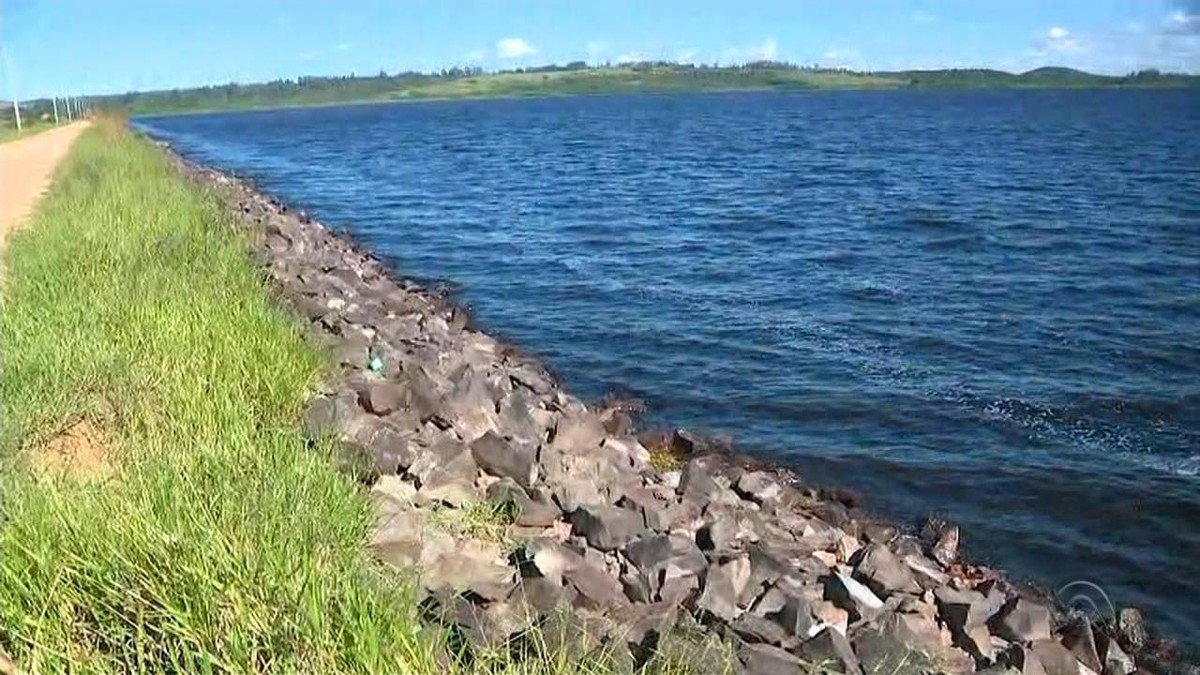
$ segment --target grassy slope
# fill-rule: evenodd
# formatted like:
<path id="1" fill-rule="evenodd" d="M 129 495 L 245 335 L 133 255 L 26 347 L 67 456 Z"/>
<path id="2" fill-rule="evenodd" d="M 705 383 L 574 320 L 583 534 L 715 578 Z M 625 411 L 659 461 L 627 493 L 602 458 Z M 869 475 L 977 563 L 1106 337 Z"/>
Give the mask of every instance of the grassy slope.
<path id="1" fill-rule="evenodd" d="M 14 123 L 6 121 L 0 124 L 0 142 L 4 142 L 31 135 L 51 128 L 55 125 L 51 122 L 46 122 L 39 120 L 24 123 L 19 132 Z"/>
<path id="2" fill-rule="evenodd" d="M 0 644 L 30 671 L 112 671 L 122 665 L 146 671 L 397 671 L 429 661 L 416 632 L 411 603 L 368 564 L 360 547 L 370 519 L 363 499 L 294 431 L 297 412 L 323 361 L 270 300 L 216 199 L 185 183 L 157 150 L 111 123 L 84 134 L 33 223 L 9 240 L 0 333 L 3 355 L 4 526 L 0 539 Z M 53 478 L 31 469 L 29 452 L 47 435 L 82 416 L 106 431 L 114 470 L 108 478 Z"/>
<path id="3" fill-rule="evenodd" d="M 679 91 L 714 91 L 732 89 L 884 88 L 901 86 L 902 80 L 850 73 L 785 70 L 736 73 L 698 70 L 684 71 L 669 69 L 634 70 L 617 68 L 535 73 L 504 73 L 465 78 L 430 81 L 389 94 L 389 98 L 459 98 L 561 94 L 614 93 L 646 91 L 662 92 Z"/>

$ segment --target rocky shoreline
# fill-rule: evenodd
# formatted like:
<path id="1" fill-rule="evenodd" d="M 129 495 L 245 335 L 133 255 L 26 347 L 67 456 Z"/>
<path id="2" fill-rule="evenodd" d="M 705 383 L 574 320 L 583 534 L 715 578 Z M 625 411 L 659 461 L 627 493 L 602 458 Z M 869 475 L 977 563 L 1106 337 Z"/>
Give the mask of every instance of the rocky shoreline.
<path id="1" fill-rule="evenodd" d="M 253 240 L 255 255 L 285 304 L 296 310 L 311 336 L 334 352 L 339 369 L 311 402 L 304 418 L 307 434 L 338 440 L 340 466 L 367 485 L 379 520 L 370 545 L 377 559 L 416 572 L 429 621 L 442 624 L 461 638 L 458 659 L 471 659 L 478 650 L 508 649 L 538 658 L 523 638 L 536 626 L 543 645 L 602 658 L 630 672 L 653 655 L 681 649 L 698 672 L 739 672 L 756 675 L 820 672 L 863 673 L 994 673 L 1124 675 L 1165 670 L 1162 643 L 1150 637 L 1138 611 L 1126 608 L 1109 621 L 1069 615 L 1051 599 L 959 557 L 957 526 L 930 521 L 917 536 L 870 517 L 849 495 L 814 489 L 792 475 L 685 432 L 638 436 L 630 408 L 617 402 L 593 407 L 566 393 L 540 364 L 472 327 L 467 312 L 444 295 L 400 278 L 349 240 L 234 178 L 176 157 L 181 168 L 202 184 L 222 190 Z"/>

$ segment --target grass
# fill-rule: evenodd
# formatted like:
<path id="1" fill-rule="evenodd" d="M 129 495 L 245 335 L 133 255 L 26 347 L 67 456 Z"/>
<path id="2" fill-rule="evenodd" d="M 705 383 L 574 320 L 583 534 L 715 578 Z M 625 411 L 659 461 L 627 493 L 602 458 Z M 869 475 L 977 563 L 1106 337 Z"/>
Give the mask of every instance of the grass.
<path id="1" fill-rule="evenodd" d="M 0 645 L 31 672 L 417 672 L 432 662 L 430 636 L 422 632 L 403 586 L 370 564 L 361 546 L 371 518 L 357 487 L 332 471 L 327 456 L 309 450 L 295 428 L 298 409 L 324 363 L 271 301 L 215 196 L 202 192 L 174 172 L 163 155 L 114 123 L 103 123 L 82 136 L 32 223 L 12 237 L 7 248 L 0 332 L 2 367 L 3 530 L 0 534 Z M 81 418 L 103 429 L 110 471 L 103 475 L 48 474 L 37 469 L 37 454 L 54 433 Z"/>
<path id="2" fill-rule="evenodd" d="M 19 131 L 15 124 L 8 121 L 0 123 L 0 142 L 5 142 L 32 135 L 56 126 L 52 121 L 33 120 L 23 124 Z"/>

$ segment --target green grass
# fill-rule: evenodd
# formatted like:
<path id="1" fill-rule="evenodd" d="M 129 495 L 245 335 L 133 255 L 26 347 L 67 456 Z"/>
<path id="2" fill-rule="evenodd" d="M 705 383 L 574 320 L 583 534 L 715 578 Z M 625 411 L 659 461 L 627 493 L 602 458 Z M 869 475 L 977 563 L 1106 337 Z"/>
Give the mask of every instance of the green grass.
<path id="1" fill-rule="evenodd" d="M 36 121 L 30 121 L 22 125 L 19 131 L 14 123 L 7 121 L 0 123 L 0 142 L 5 142 L 32 135 L 51 128 L 56 125 L 52 122 L 38 120 Z"/>
<path id="2" fill-rule="evenodd" d="M 0 645 L 32 672 L 295 672 L 414 672 L 431 662 L 429 636 L 422 635 L 402 586 L 370 565 L 361 547 L 371 516 L 355 486 L 332 471 L 326 456 L 310 451 L 295 429 L 299 406 L 322 369 L 322 359 L 272 303 L 217 199 L 185 182 L 158 151 L 111 123 L 84 134 L 33 221 L 8 242 L 0 330 L 4 358 L 2 384 L 4 529 L 0 535 Z M 105 430 L 112 471 L 106 476 L 49 476 L 34 470 L 33 454 L 49 434 L 80 417 Z"/>

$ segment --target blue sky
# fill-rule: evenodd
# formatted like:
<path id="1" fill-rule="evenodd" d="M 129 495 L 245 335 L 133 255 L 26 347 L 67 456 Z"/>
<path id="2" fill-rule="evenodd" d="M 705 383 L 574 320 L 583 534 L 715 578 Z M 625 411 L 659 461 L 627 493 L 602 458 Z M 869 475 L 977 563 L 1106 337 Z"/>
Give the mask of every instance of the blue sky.
<path id="1" fill-rule="evenodd" d="M 864 69 L 985 66 L 1017 71 L 1043 65 L 1066 65 L 1099 72 L 1122 73 L 1145 67 L 1200 73 L 1200 0 L 844 0 L 833 2 L 794 0 L 605 0 L 596 3 L 559 0 L 462 1 L 335 0 L 137 0 L 4 0 L 0 20 L 0 96 L 30 98 L 59 93 L 107 93 L 317 75 L 425 70 L 471 64 L 493 69 L 582 59 L 593 62 L 650 59 L 729 63 L 764 58 Z"/>

